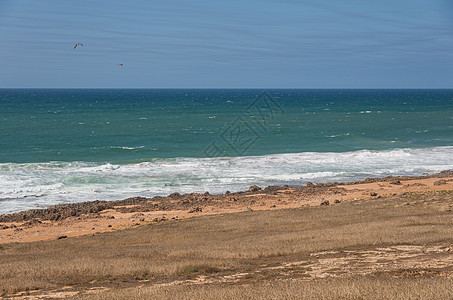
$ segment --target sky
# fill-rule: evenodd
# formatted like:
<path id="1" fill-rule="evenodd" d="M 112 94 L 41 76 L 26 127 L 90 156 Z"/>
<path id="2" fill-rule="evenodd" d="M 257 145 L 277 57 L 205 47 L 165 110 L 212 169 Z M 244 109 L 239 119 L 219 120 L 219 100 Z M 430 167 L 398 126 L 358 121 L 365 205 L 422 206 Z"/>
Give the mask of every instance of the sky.
<path id="1" fill-rule="evenodd" d="M 141 0 L 131 1 L 117 0 L 79 1 L 59 0 L 0 0 L 0 88 L 453 88 L 453 0 L 382 0 L 378 1 L 350 0 L 227 0 Z M 80 41 L 84 46 L 73 48 Z"/>

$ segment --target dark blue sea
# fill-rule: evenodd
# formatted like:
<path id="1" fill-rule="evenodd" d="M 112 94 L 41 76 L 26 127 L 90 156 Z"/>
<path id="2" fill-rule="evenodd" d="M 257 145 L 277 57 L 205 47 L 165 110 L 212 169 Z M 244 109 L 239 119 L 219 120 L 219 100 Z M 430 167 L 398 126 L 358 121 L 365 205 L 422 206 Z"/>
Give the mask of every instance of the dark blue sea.
<path id="1" fill-rule="evenodd" d="M 242 190 L 253 184 L 264 186 L 275 184 L 304 185 L 307 181 L 316 182 L 344 181 L 390 175 L 423 175 L 453 168 L 453 90 L 328 90 L 178 89 L 95 89 L 52 89 L 0 89 L 0 214 L 63 203 L 97 200 L 115 200 L 135 196 L 167 195 L 173 192 L 206 192 L 216 193 Z"/>

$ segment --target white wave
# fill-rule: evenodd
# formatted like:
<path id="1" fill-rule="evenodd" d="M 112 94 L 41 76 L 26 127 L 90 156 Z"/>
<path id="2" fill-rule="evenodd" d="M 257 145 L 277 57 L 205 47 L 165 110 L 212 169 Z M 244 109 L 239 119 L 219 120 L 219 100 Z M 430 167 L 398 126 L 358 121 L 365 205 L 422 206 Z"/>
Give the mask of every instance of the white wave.
<path id="1" fill-rule="evenodd" d="M 126 146 L 112 146 L 109 148 L 116 149 L 132 150 L 141 149 L 145 147 L 145 146 L 130 147 Z"/>
<path id="2" fill-rule="evenodd" d="M 0 214 L 61 203 L 97 200 L 115 200 L 133 196 L 146 196 L 165 195 L 175 192 L 205 192 L 218 193 L 226 190 L 235 191 L 242 190 L 253 184 L 264 186 L 274 184 L 304 185 L 307 181 L 318 182 L 343 181 L 390 175 L 418 175 L 434 173 L 453 168 L 453 147 L 434 147 L 415 149 L 398 149 L 386 151 L 365 150 L 341 153 L 323 153 L 313 152 L 280 154 L 260 156 L 208 158 L 187 158 L 157 159 L 152 161 L 132 164 L 120 164 L 85 162 L 55 162 L 22 164 L 8 163 L 0 164 Z"/>

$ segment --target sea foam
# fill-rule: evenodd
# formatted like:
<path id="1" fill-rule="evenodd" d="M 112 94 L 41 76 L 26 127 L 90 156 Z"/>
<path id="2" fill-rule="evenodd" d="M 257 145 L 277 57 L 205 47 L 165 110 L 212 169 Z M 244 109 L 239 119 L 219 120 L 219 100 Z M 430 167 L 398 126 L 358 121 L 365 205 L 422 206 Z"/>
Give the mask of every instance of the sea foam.
<path id="1" fill-rule="evenodd" d="M 121 164 L 86 162 L 10 163 L 0 164 L 0 214 L 15 212 L 28 209 L 45 207 L 56 204 L 97 200 L 116 200 L 134 196 L 146 196 L 165 195 L 175 192 L 202 192 L 219 193 L 227 190 L 234 191 L 245 189 L 250 185 L 257 184 L 262 186 L 278 184 L 303 185 L 308 181 L 315 182 L 331 182 L 357 180 L 369 177 L 378 177 L 390 175 L 419 175 L 430 174 L 453 168 L 453 147 L 432 147 L 415 149 L 399 149 L 383 151 L 362 150 L 353 152 L 334 153 L 330 152 L 315 152 L 293 153 L 256 156 L 210 158 L 184 158 L 156 159 L 146 162 L 130 164 Z"/>

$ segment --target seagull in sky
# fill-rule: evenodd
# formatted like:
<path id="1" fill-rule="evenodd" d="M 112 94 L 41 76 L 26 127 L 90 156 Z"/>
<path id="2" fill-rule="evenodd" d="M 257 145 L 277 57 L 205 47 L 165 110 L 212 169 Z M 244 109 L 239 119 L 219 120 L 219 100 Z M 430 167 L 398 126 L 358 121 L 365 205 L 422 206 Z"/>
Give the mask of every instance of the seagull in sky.
<path id="1" fill-rule="evenodd" d="M 78 45 L 83 46 L 83 44 L 79 42 L 75 44 L 74 48 L 75 50 Z"/>

